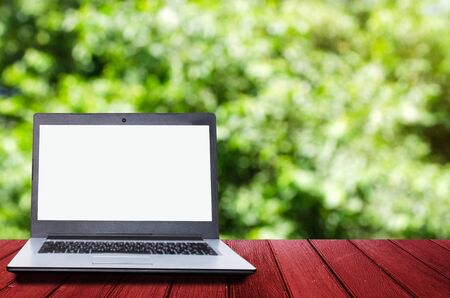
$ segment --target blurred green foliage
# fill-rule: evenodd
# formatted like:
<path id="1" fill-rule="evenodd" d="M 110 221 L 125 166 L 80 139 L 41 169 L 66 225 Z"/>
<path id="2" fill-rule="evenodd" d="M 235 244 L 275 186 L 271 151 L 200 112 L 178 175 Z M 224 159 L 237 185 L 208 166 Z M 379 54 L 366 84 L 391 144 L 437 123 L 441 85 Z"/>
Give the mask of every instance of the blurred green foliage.
<path id="1" fill-rule="evenodd" d="M 107 1 L 3 0 L 0 5 L 0 238 L 27 238 L 29 227 L 32 118 L 34 112 L 174 112 L 215 111 L 218 121 L 218 139 L 221 228 L 224 238 L 366 237 L 450 237 L 450 6 L 448 1 L 331 1 Z"/>

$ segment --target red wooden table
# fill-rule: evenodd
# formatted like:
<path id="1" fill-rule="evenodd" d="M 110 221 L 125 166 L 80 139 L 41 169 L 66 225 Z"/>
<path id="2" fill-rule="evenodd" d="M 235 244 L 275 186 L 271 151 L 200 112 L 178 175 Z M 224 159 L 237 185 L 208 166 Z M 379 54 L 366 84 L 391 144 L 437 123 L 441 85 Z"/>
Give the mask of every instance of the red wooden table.
<path id="1" fill-rule="evenodd" d="M 450 240 L 403 240 L 397 241 L 379 240 L 286 240 L 226 241 L 228 245 L 257 267 L 257 273 L 244 278 L 224 275 L 189 275 L 115 274 L 93 273 L 88 274 L 76 273 L 31 273 L 13 274 L 6 271 L 6 265 L 26 241 L 1 240 L 0 245 L 0 296 L 13 297 L 31 296 L 36 297 L 48 296 L 101 297 L 105 296 L 190 297 L 224 297 L 229 296 L 252 297 L 320 296 L 329 297 L 360 296 L 397 297 L 410 296 L 433 297 L 450 297 Z"/>

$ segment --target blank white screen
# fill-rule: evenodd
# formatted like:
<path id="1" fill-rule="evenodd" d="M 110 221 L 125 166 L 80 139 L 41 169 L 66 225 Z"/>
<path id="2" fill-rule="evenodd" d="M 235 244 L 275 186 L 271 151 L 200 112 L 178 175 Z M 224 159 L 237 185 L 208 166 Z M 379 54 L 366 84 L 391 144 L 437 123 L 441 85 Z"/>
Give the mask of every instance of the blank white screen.
<path id="1" fill-rule="evenodd" d="M 38 220 L 87 220 L 136 221 L 212 221 L 211 198 L 210 154 L 209 126 L 204 125 L 40 125 L 39 152 Z"/>

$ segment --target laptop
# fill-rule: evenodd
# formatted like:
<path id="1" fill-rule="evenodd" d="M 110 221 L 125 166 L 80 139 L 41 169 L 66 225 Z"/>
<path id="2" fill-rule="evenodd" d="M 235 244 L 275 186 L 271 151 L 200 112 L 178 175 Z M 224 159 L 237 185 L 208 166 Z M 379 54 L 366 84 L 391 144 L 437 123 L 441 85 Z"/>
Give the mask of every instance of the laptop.
<path id="1" fill-rule="evenodd" d="M 219 239 L 218 195 L 216 149 L 216 125 L 214 113 L 186 113 L 180 114 L 34 114 L 31 220 L 31 237 L 6 268 L 10 271 L 133 272 L 222 273 L 249 274 L 257 270 Z"/>

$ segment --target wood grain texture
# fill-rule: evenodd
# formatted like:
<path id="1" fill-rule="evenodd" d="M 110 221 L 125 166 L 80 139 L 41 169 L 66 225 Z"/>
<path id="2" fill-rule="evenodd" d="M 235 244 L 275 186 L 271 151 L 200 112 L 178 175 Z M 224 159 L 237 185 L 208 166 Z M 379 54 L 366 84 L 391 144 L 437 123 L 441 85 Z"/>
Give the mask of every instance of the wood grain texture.
<path id="1" fill-rule="evenodd" d="M 409 294 L 387 274 L 361 252 L 360 250 L 347 240 L 311 240 L 312 243 L 335 273 L 345 285 L 347 289 L 351 292 L 353 296 L 368 297 L 385 297 L 389 296 L 402 297 L 409 297 Z"/>
<path id="2" fill-rule="evenodd" d="M 352 240 L 353 243 L 375 262 L 386 272 L 392 276 L 396 281 L 413 293 L 418 296 L 427 297 L 450 297 L 450 284 L 449 280 L 439 273 L 432 269 L 389 241 L 383 240 Z"/>
<path id="3" fill-rule="evenodd" d="M 51 297 L 103 297 L 112 291 L 112 290 L 120 280 L 121 275 L 117 274 L 88 273 L 87 273 L 73 273 L 65 282 L 54 291 Z"/>
<path id="4" fill-rule="evenodd" d="M 198 276 L 194 277 L 182 276 L 177 275 L 174 279 L 171 289 L 169 297 L 209 297 L 214 298 L 227 297 L 227 291 L 228 291 L 226 278 L 222 276 L 216 276 L 212 275 L 208 276 Z"/>
<path id="5" fill-rule="evenodd" d="M 11 261 L 14 256 L 14 254 L 12 254 L 7 257 L 3 258 L 0 262 L 0 267 L 1 265 L 0 272 L 0 293 L 1 295 L 1 290 L 5 288 L 16 279 L 16 275 L 7 271 L 6 268 L 7 264 Z"/>
<path id="6" fill-rule="evenodd" d="M 240 240 L 226 241 L 229 246 L 248 261 L 254 265 L 257 269 L 256 273 L 246 277 L 240 277 L 230 278 L 229 285 L 230 297 L 287 297 L 289 294 L 286 289 L 270 247 L 268 241 L 264 240 L 254 240 L 250 241 Z"/>
<path id="7" fill-rule="evenodd" d="M 333 274 L 315 251 L 307 240 L 283 241 L 285 240 L 270 240 L 273 252 L 283 276 L 292 296 L 323 297 L 348 297 L 347 293 L 342 287 Z"/>
<path id="8" fill-rule="evenodd" d="M 257 272 L 247 277 L 206 275 L 173 275 L 133 274 L 29 273 L 13 274 L 6 271 L 6 266 L 25 241 L 0 241 L 0 297 L 42 297 L 47 296 L 58 297 L 62 296 L 85 297 L 111 296 L 116 297 L 128 296 L 137 297 L 222 297 L 226 296 L 239 297 L 334 296 L 345 296 L 348 290 L 354 296 L 403 296 L 407 291 L 411 294 L 424 297 L 450 297 L 450 283 L 448 278 L 449 252 L 445 247 L 448 241 L 399 241 L 375 240 L 341 241 L 321 240 L 307 241 L 267 241 L 263 240 L 255 241 L 225 241 L 237 252 L 257 267 Z"/>
<path id="9" fill-rule="evenodd" d="M 441 246 L 447 249 L 448 250 L 450 250 L 450 240 L 430 240 Z"/>
<path id="10" fill-rule="evenodd" d="M 13 283 L 10 284 L 5 288 L 0 291 L 0 296 L 11 297 L 43 297 L 48 295 L 65 281 L 70 274 L 64 273 L 35 273 L 25 273 L 17 274 L 16 278 Z"/>
<path id="11" fill-rule="evenodd" d="M 24 240 L 18 240 L 14 241 L 8 240 L 0 240 L 0 260 L 17 251 L 27 242 Z"/>
<path id="12" fill-rule="evenodd" d="M 16 275 L 7 271 L 6 267 L 16 254 L 20 248 L 24 245 L 26 241 L 22 240 L 17 241 L 1 241 L 0 252 L 0 291 L 5 288 L 16 279 Z"/>
<path id="13" fill-rule="evenodd" d="M 124 274 L 123 278 L 117 286 L 111 291 L 110 296 L 113 297 L 153 297 L 151 298 L 165 297 L 166 293 L 167 293 L 170 286 L 171 279 L 170 275 L 164 276 L 149 274 Z"/>
<path id="14" fill-rule="evenodd" d="M 444 248 L 433 242 L 428 240 L 395 240 L 394 243 L 410 253 L 428 265 L 448 278 L 450 278 L 450 252 Z"/>

